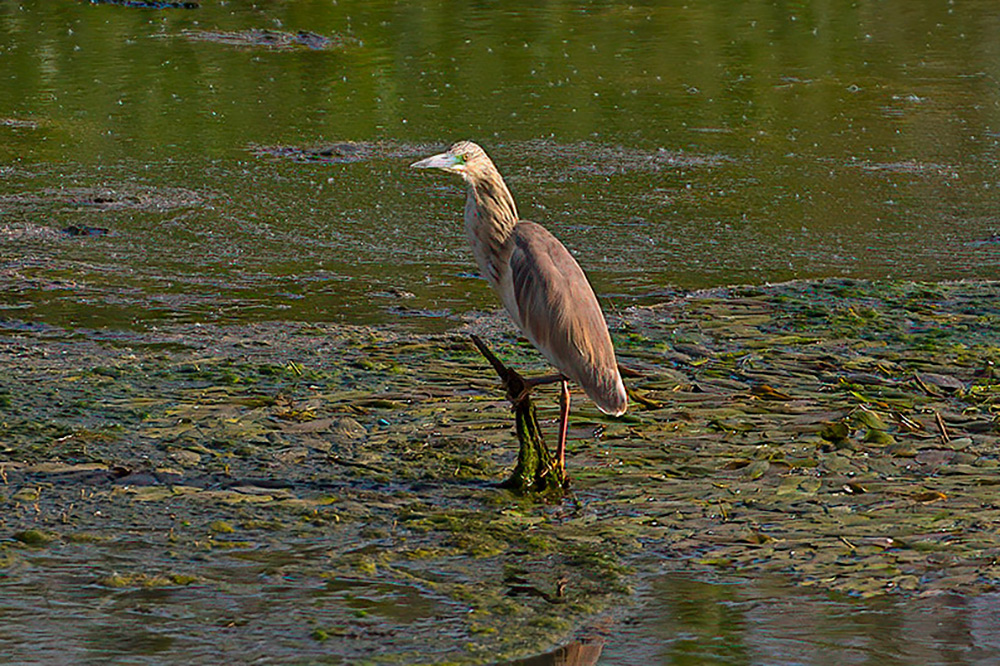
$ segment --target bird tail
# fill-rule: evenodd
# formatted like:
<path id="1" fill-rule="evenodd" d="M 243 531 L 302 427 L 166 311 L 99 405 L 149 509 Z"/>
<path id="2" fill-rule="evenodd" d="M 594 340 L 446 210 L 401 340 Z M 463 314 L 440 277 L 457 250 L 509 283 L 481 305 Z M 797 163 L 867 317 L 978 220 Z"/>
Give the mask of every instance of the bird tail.
<path id="1" fill-rule="evenodd" d="M 607 414 L 615 416 L 620 416 L 625 413 L 628 407 L 628 396 L 619 372 L 615 372 L 615 376 L 609 386 L 599 387 L 592 392 L 588 390 L 588 394 L 600 410 Z"/>

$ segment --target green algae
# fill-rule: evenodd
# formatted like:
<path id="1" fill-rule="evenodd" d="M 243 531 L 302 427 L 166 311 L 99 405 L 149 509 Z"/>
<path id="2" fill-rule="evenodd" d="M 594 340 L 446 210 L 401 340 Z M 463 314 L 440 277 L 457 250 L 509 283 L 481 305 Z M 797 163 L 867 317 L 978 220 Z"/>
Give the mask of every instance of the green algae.
<path id="1" fill-rule="evenodd" d="M 236 531 L 234 527 L 229 522 L 222 520 L 217 520 L 212 522 L 209 526 L 210 531 L 216 534 L 230 534 Z"/>
<path id="2" fill-rule="evenodd" d="M 997 486 L 1000 400 L 998 286 L 992 283 L 932 285 L 831 281 L 686 294 L 669 304 L 626 312 L 627 335 L 617 336 L 620 361 L 640 374 L 626 380 L 641 403 L 624 419 L 605 418 L 577 393 L 574 397 L 567 465 L 574 486 L 569 493 L 517 495 L 496 485 L 516 466 L 517 436 L 509 403 L 465 333 L 496 330 L 489 315 L 458 335 L 418 336 L 383 330 L 285 324 L 228 329 L 180 328 L 125 343 L 20 331 L 8 334 L 0 392 L 11 400 L 1 419 L 3 528 L 19 545 L 9 575 L 34 575 L 20 563 L 32 557 L 115 558 L 129 565 L 99 579 L 108 590 L 204 589 L 206 594 L 239 587 L 222 572 L 247 566 L 247 580 L 354 581 L 353 604 L 335 589 L 328 603 L 306 607 L 301 640 L 391 647 L 369 663 L 416 662 L 422 635 L 386 605 L 384 585 L 404 585 L 452 629 L 438 640 L 444 660 L 481 664 L 538 651 L 567 638 L 585 619 L 613 607 L 629 595 L 637 575 L 666 566 L 720 575 L 782 573 L 801 583 L 861 596 L 986 591 L 1000 586 Z M 489 342 L 525 375 L 547 371 L 536 352 L 501 333 Z M 533 393 L 538 428 L 553 433 L 558 412 L 556 392 L 542 388 Z M 35 532 L 51 539 L 30 544 Z M 50 352 L 24 355 L 26 347 Z"/>
<path id="3" fill-rule="evenodd" d="M 190 585 L 198 581 L 198 577 L 193 575 L 172 573 L 168 574 L 159 574 L 143 572 L 120 573 L 116 572 L 100 578 L 98 584 L 108 588 L 138 588 L 151 589 Z"/>
<path id="4" fill-rule="evenodd" d="M 50 532 L 37 529 L 29 529 L 17 532 L 12 535 L 13 539 L 27 546 L 39 548 L 47 545 L 58 538 L 58 536 Z"/>

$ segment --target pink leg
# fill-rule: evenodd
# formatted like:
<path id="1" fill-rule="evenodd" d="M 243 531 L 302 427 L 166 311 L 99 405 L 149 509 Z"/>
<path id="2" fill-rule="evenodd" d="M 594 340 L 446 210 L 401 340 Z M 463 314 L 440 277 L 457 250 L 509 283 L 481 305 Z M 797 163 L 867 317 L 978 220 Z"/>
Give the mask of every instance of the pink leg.
<path id="1" fill-rule="evenodd" d="M 561 383 L 562 389 L 560 403 L 560 425 L 557 449 L 558 466 L 561 473 L 562 478 L 565 479 L 565 453 L 568 425 L 568 418 L 570 407 L 570 393 L 568 383 L 564 378 Z"/>

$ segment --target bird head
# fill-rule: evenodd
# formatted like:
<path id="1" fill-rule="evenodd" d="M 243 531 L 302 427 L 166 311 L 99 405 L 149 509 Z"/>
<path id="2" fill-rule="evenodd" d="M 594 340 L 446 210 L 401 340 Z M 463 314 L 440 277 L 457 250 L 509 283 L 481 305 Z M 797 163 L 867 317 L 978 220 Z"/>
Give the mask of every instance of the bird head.
<path id="1" fill-rule="evenodd" d="M 470 141 L 461 141 L 452 145 L 446 152 L 435 155 L 411 164 L 411 168 L 436 168 L 461 175 L 465 180 L 471 180 L 490 171 L 495 169 L 490 159 L 479 145 Z"/>

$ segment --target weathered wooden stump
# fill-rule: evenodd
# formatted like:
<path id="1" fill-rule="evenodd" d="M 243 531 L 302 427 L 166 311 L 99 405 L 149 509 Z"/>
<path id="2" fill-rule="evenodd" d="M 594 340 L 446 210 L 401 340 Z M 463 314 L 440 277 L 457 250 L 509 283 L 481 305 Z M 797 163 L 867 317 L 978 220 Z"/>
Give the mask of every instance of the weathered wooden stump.
<path id="1" fill-rule="evenodd" d="M 519 373 L 507 367 L 497 359 L 478 336 L 472 335 L 472 341 L 498 374 L 515 414 L 516 432 L 519 443 L 518 461 L 511 475 L 501 486 L 519 493 L 543 493 L 562 490 L 566 484 L 565 473 L 545 445 L 530 394 L 532 387 Z"/>

